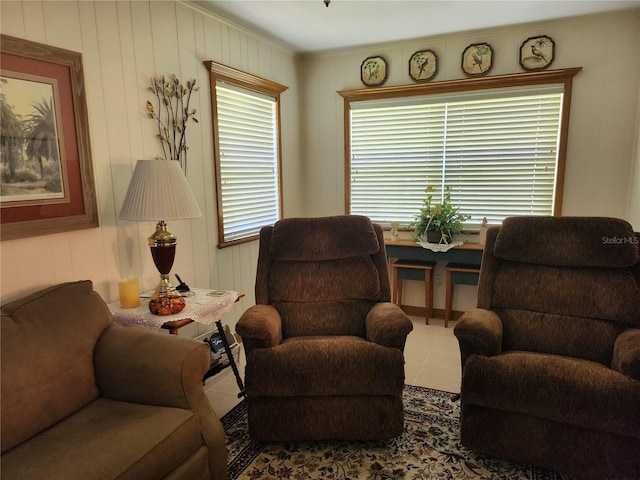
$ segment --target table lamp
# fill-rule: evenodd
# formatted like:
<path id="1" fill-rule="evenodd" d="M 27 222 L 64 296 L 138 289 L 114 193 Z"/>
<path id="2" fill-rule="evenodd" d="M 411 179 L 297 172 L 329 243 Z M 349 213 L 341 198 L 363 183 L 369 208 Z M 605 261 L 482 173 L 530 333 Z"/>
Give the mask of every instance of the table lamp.
<path id="1" fill-rule="evenodd" d="M 169 275 L 174 262 L 177 238 L 167 230 L 166 220 L 192 219 L 203 215 L 178 162 L 173 160 L 138 160 L 136 165 L 119 215 L 120 220 L 147 221 L 156 221 L 156 231 L 149 237 L 148 242 L 155 265 L 160 273 L 160 283 L 150 298 L 149 309 L 153 314 L 166 315 L 179 312 L 185 307 L 185 300 L 170 282 Z"/>

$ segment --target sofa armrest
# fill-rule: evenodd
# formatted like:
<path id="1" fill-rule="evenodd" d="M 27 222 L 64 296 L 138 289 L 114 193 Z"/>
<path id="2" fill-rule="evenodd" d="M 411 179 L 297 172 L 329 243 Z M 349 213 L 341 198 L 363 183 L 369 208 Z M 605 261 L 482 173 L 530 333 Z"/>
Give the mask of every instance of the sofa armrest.
<path id="1" fill-rule="evenodd" d="M 94 351 L 94 366 L 97 385 L 101 395 L 106 398 L 135 403 L 187 409 L 193 411 L 199 420 L 201 431 L 209 453 L 209 467 L 211 472 L 216 472 L 216 478 L 226 478 L 226 451 L 224 430 L 219 419 L 204 392 L 202 385 L 203 376 L 210 366 L 210 350 L 206 343 L 171 335 L 151 332 L 136 328 L 112 325 L 99 338 Z"/>
<path id="2" fill-rule="evenodd" d="M 395 348 L 403 351 L 405 344 L 407 335 L 413 330 L 413 323 L 398 305 L 388 302 L 382 302 L 374 305 L 366 316 L 366 336 L 367 340 L 383 346 Z"/>
<path id="3" fill-rule="evenodd" d="M 503 325 L 501 320 L 497 314 L 490 310 L 476 308 L 464 313 L 456 323 L 454 329 L 454 333 L 458 340 L 460 347 L 462 365 L 463 369 L 467 358 L 472 354 L 476 354 L 484 356 L 493 356 L 501 353 L 502 347 Z"/>
<path id="4" fill-rule="evenodd" d="M 279 312 L 271 305 L 258 304 L 250 308 L 243 313 L 236 325 L 236 332 L 242 339 L 246 357 L 255 348 L 271 348 L 281 343 L 283 338 L 282 333 L 282 321 Z"/>
<path id="5" fill-rule="evenodd" d="M 640 380 L 640 328 L 632 328 L 621 333 L 617 338 L 615 342 L 611 367 L 616 370 L 636 380 Z"/>
<path id="6" fill-rule="evenodd" d="M 114 325 L 107 329 L 98 340 L 94 353 L 94 365 L 97 383 L 101 396 L 112 399 L 137 403 L 190 409 L 189 397 L 201 389 L 202 379 L 210 364 L 210 357 L 205 343 L 174 336 L 146 331 L 135 328 L 118 327 Z"/>

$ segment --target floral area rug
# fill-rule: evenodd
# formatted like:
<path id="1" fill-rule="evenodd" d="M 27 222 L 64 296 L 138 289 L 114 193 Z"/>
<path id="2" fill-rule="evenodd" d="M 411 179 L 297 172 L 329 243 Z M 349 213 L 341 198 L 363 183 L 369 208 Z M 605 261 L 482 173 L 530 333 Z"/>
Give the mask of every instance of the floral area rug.
<path id="1" fill-rule="evenodd" d="M 571 478 L 539 467 L 512 463 L 476 453 L 460 445 L 459 436 L 460 401 L 452 401 L 453 394 L 415 386 L 405 386 L 404 394 L 405 424 L 403 435 L 389 441 L 264 443 L 251 440 L 248 433 L 246 402 L 242 402 L 221 419 L 227 436 L 229 479 L 272 480 L 280 479 L 303 480 L 315 479 L 334 480 L 427 480 L 435 479 L 454 480 L 472 479 L 495 480 L 568 480 Z"/>

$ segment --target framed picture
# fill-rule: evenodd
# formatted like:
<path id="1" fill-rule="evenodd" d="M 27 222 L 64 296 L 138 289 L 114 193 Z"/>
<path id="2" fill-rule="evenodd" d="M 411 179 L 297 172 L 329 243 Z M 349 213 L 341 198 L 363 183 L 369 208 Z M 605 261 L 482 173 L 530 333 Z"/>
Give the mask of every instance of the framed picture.
<path id="1" fill-rule="evenodd" d="M 365 59 L 361 65 L 361 81 L 368 86 L 378 86 L 383 84 L 387 79 L 388 74 L 386 60 L 380 56 L 373 56 Z"/>
<path id="2" fill-rule="evenodd" d="M 422 50 L 414 53 L 409 60 L 409 76 L 415 81 L 428 81 L 435 77 L 437 70 L 437 56 L 432 50 Z"/>
<path id="3" fill-rule="evenodd" d="M 551 37 L 544 35 L 542 36 L 530 37 L 523 42 L 520 48 L 519 61 L 522 68 L 528 70 L 539 70 L 547 68 L 553 62 L 555 53 L 555 44 Z"/>
<path id="4" fill-rule="evenodd" d="M 493 51 L 490 45 L 486 43 L 471 44 L 463 51 L 462 58 L 462 64 L 461 66 L 464 73 L 469 76 L 479 76 L 484 75 L 489 72 L 492 67 L 493 59 Z"/>
<path id="5" fill-rule="evenodd" d="M 87 111 L 81 54 L 17 38 L 0 35 L 0 100 L 2 129 L 0 147 L 0 197 L 1 239 L 6 240 L 98 227 L 97 207 L 90 146 Z"/>

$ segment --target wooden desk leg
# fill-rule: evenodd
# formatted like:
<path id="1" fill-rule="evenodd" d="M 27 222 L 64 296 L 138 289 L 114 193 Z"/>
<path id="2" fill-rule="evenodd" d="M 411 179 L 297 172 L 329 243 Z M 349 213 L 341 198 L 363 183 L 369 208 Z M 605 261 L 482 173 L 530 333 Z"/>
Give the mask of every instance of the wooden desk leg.
<path id="1" fill-rule="evenodd" d="M 398 268 L 391 266 L 392 274 L 392 297 L 391 302 L 397 305 L 400 305 L 401 301 L 399 297 L 399 292 L 401 287 L 399 277 L 399 273 Z"/>
<path id="2" fill-rule="evenodd" d="M 429 310 L 430 314 L 430 318 L 433 317 L 433 304 L 434 306 L 433 299 L 433 295 L 434 277 L 433 279 L 434 272 L 432 268 L 429 272 L 430 283 L 429 298 L 429 306 L 430 304 Z"/>
<path id="3" fill-rule="evenodd" d="M 424 278 L 425 292 L 425 324 L 429 326 L 429 320 L 432 315 L 432 300 L 431 277 L 431 269 L 425 269 L 424 272 L 425 280 Z"/>
<path id="4" fill-rule="evenodd" d="M 391 302 L 395 304 L 400 305 L 398 298 L 398 274 L 399 276 L 398 268 L 394 265 L 395 261 L 391 261 L 391 259 L 388 259 L 389 265 L 389 270 L 391 293 Z"/>
<path id="5" fill-rule="evenodd" d="M 446 273 L 446 301 L 444 319 L 445 324 L 444 325 L 446 329 L 451 315 L 452 306 L 453 290 L 453 286 L 451 276 L 451 271 L 447 270 Z"/>
<path id="6" fill-rule="evenodd" d="M 391 302 L 395 304 L 396 302 L 396 282 L 397 282 L 396 278 L 397 274 L 396 273 L 396 269 L 390 264 L 389 274 L 390 278 L 391 298 Z"/>

